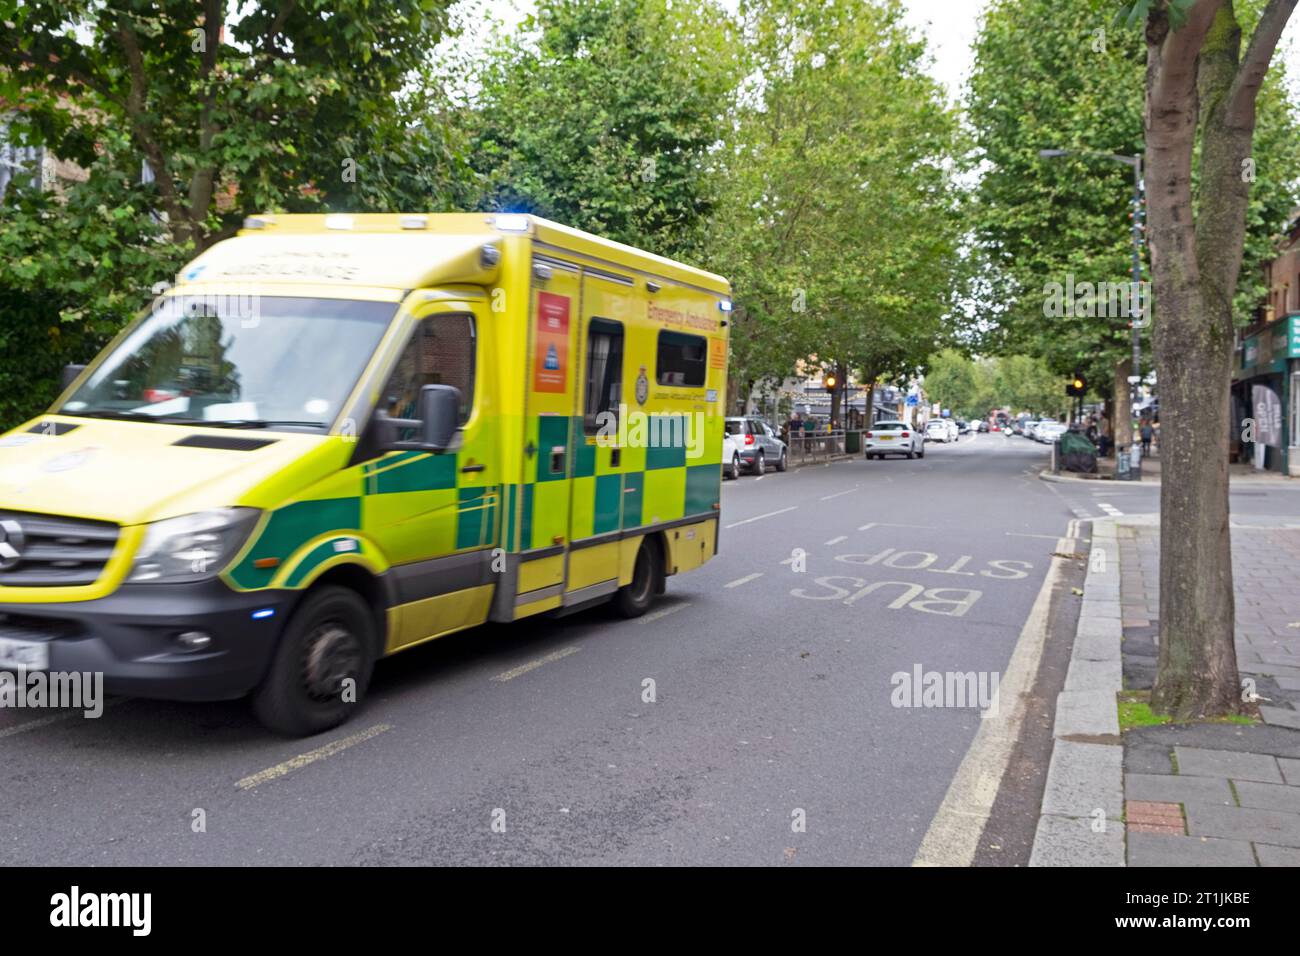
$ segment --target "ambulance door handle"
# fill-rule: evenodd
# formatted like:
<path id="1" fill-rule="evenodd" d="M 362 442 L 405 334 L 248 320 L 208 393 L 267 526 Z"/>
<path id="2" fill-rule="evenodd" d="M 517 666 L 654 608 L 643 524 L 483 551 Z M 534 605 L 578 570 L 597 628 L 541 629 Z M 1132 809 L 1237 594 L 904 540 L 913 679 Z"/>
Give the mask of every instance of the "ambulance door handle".
<path id="1" fill-rule="evenodd" d="M 480 463 L 481 464 L 468 464 L 459 469 L 463 473 L 480 472 L 485 470 L 485 465 Z"/>
<path id="2" fill-rule="evenodd" d="M 565 446 L 556 446 L 551 449 L 550 456 L 550 470 L 552 474 L 559 474 L 564 472 Z"/>

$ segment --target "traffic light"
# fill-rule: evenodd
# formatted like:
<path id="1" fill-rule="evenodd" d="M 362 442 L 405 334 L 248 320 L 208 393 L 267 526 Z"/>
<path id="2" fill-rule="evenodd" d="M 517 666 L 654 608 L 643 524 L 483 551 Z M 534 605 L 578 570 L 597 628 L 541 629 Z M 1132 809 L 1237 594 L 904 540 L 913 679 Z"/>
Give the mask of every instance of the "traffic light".
<path id="1" fill-rule="evenodd" d="M 1084 376 L 1076 372 L 1072 377 L 1066 389 L 1066 395 L 1074 397 L 1081 397 L 1085 395 L 1087 390 L 1087 384 Z"/>
<path id="2" fill-rule="evenodd" d="M 834 391 L 834 390 L 838 384 L 838 378 L 832 373 L 824 374 L 823 383 L 827 391 Z"/>

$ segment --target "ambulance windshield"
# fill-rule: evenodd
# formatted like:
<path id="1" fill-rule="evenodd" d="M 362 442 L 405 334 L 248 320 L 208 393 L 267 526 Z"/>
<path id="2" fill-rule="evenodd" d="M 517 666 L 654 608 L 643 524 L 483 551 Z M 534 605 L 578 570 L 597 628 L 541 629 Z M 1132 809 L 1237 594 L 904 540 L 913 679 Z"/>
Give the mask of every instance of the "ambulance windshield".
<path id="1" fill-rule="evenodd" d="M 325 431 L 332 425 L 396 312 L 395 303 L 293 297 L 184 295 L 166 298 L 110 352 L 59 411 L 65 415 L 198 424 L 221 427 L 281 427 Z"/>

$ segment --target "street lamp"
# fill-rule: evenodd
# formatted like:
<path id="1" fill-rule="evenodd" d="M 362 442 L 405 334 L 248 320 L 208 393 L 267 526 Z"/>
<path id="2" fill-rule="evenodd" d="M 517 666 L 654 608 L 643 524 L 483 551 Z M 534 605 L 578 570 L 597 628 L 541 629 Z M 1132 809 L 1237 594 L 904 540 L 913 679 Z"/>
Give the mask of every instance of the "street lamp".
<path id="1" fill-rule="evenodd" d="M 1133 189 L 1132 261 L 1131 272 L 1133 286 L 1130 297 L 1130 318 L 1133 374 L 1130 376 L 1132 411 L 1136 412 L 1139 396 L 1139 386 L 1141 379 L 1140 331 L 1139 320 L 1140 303 L 1144 301 L 1139 293 L 1141 278 L 1141 217 L 1143 182 L 1142 177 L 1142 154 L 1130 155 L 1116 154 L 1099 151 L 1075 149 L 1042 149 L 1038 154 L 1040 158 L 1051 159 L 1078 156 L 1089 158 L 1099 158 L 1131 166 L 1134 172 Z M 1136 463 L 1139 452 L 1134 447 L 1132 460 Z"/>

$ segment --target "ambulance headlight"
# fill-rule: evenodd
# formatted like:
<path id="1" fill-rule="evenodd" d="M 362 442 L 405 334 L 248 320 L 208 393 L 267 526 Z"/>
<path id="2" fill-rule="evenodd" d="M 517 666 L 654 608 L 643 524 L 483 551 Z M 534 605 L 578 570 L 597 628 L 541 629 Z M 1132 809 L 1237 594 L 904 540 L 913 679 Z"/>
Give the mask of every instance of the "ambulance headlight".
<path id="1" fill-rule="evenodd" d="M 260 511 L 252 508 L 223 508 L 163 520 L 148 525 L 134 561 L 128 582 L 181 582 L 196 581 L 215 576 L 239 550 L 256 524 Z"/>

